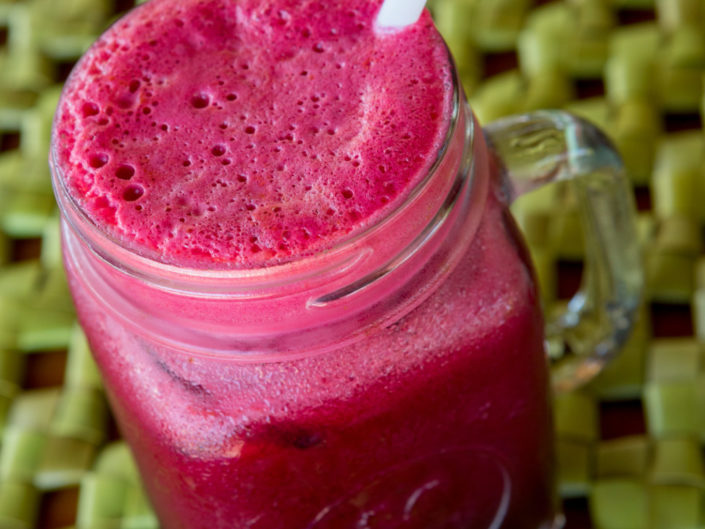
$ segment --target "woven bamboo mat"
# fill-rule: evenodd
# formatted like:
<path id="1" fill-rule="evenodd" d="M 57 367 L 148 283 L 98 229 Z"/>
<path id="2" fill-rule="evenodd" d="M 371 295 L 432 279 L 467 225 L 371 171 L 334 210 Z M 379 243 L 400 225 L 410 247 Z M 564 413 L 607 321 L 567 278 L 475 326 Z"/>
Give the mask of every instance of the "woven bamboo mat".
<path id="1" fill-rule="evenodd" d="M 566 108 L 604 126 L 624 156 L 639 208 L 639 230 L 647 278 L 647 297 L 636 332 L 620 358 L 590 387 L 557 399 L 555 404 L 560 486 L 570 529 L 705 529 L 705 164 L 701 115 L 705 110 L 705 0 L 430 0 L 430 6 L 453 51 L 474 110 L 484 123 L 503 115 L 542 108 Z M 57 214 L 50 187 L 47 158 L 51 120 L 62 83 L 76 59 L 116 15 L 132 6 L 128 0 L 0 0 L 0 529 L 150 529 L 158 526 L 139 484 L 134 465 L 114 425 L 85 338 L 76 323 L 60 260 Z M 548 189 L 521 200 L 514 209 L 530 244 L 548 311 L 557 310 L 578 284 L 583 253 L 576 210 L 561 188 Z"/>

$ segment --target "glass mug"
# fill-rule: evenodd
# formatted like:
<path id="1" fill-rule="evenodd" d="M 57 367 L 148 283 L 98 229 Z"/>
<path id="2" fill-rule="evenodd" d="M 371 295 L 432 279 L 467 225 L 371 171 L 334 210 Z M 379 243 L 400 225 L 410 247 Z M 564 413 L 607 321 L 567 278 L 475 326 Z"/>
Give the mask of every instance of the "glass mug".
<path id="1" fill-rule="evenodd" d="M 149 260 L 118 244 L 93 223 L 69 195 L 52 146 L 53 185 L 61 211 L 66 269 L 79 316 L 101 370 L 116 419 L 136 458 L 147 490 L 163 528 L 351 529 L 356 528 L 452 529 L 560 527 L 554 484 L 549 372 L 544 345 L 546 337 L 565 341 L 571 354 L 556 360 L 555 386 L 566 390 L 594 376 L 625 340 L 634 321 L 642 283 L 630 190 L 615 150 L 594 126 L 564 112 L 540 112 L 501 120 L 480 129 L 455 78 L 452 122 L 436 163 L 403 204 L 381 221 L 326 252 L 268 268 L 243 271 L 214 271 L 180 268 Z M 583 210 L 587 255 L 583 287 L 545 334 L 529 257 L 507 207 L 516 196 L 555 180 L 571 180 Z"/>

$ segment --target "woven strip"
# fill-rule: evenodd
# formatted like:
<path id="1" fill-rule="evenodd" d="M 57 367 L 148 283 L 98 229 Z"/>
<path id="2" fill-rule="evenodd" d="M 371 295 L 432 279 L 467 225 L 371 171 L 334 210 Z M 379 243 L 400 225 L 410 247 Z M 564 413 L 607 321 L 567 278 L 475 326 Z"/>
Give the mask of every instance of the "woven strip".
<path id="1" fill-rule="evenodd" d="M 639 231 L 647 274 L 647 296 L 636 330 L 621 356 L 590 386 L 555 401 L 559 488 L 565 502 L 569 529 L 705 529 L 705 243 L 705 170 L 701 113 L 705 111 L 705 3 L 701 0 L 565 0 L 536 2 L 528 0 L 430 0 L 429 5 L 454 54 L 473 109 L 484 122 L 509 114 L 548 107 L 566 108 L 604 127 L 623 155 L 640 208 Z M 61 263 L 58 223 L 46 162 L 51 121 L 63 81 L 74 61 L 128 3 L 99 0 L 0 0 L 0 201 L 0 527 L 4 529 L 149 529 L 159 527 L 140 485 L 131 455 L 116 433 L 98 373 L 72 307 Z M 536 267 L 547 312 L 559 310 L 574 285 L 584 253 L 575 202 L 565 190 L 556 186 L 522 198 L 513 211 L 525 232 Z"/>

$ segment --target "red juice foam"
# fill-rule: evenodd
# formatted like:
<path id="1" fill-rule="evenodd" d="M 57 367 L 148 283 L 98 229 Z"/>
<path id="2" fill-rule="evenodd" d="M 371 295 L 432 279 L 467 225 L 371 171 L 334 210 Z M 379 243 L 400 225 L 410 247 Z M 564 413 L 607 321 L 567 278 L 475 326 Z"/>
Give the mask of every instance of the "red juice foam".
<path id="1" fill-rule="evenodd" d="M 130 322 L 119 313 L 123 297 L 149 300 L 153 313 L 187 314 L 192 322 L 240 325 L 251 318 L 270 319 L 273 328 L 296 318 L 301 308 L 286 299 L 272 298 L 264 310 L 226 299 L 199 299 L 151 289 L 136 277 L 122 277 L 114 291 L 92 282 L 100 265 L 69 228 L 64 229 L 67 272 L 80 318 L 106 382 L 106 388 L 122 431 L 135 453 L 146 487 L 164 529 L 483 529 L 548 527 L 552 516 L 551 431 L 541 318 L 530 265 L 505 205 L 490 191 L 472 242 L 457 241 L 463 252 L 437 286 L 410 285 L 429 294 L 390 324 L 365 327 L 364 338 L 341 342 L 324 353 L 283 360 L 243 361 L 235 352 L 203 355 L 154 337 L 149 303 L 139 308 L 147 317 Z M 373 22 L 382 1 L 303 1 L 152 0 L 112 27 L 80 63 L 67 84 L 55 125 L 54 160 L 70 196 L 101 231 L 132 251 L 167 264 L 204 269 L 249 269 L 291 263 L 349 240 L 398 209 L 429 172 L 448 133 L 452 103 L 451 69 L 446 51 L 426 12 L 415 25 L 396 33 L 377 34 Z M 440 189 L 415 201 L 413 211 L 439 210 Z M 475 145 L 477 180 L 490 178 L 480 138 Z M 394 247 L 401 230 L 376 244 Z M 355 298 L 340 309 L 353 311 Z"/>
<path id="2" fill-rule="evenodd" d="M 446 135 L 452 95 L 448 55 L 427 13 L 413 27 L 396 34 L 377 33 L 373 25 L 380 1 L 301 2 L 297 1 L 178 2 L 155 0 L 112 27 L 84 58 L 70 80 L 56 124 L 60 145 L 56 161 L 64 169 L 70 192 L 89 216 L 122 243 L 163 261 L 202 268 L 247 268 L 284 262 L 334 245 L 389 212 L 430 168 Z"/>

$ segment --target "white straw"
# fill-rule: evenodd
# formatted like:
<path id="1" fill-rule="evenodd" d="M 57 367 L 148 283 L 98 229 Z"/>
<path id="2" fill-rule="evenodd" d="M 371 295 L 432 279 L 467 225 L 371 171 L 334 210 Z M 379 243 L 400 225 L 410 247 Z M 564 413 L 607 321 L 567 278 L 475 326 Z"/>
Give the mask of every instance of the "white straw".
<path id="1" fill-rule="evenodd" d="M 377 27 L 383 29 L 400 29 L 416 22 L 420 17 L 427 0 L 385 0 L 379 12 L 376 22 Z"/>

